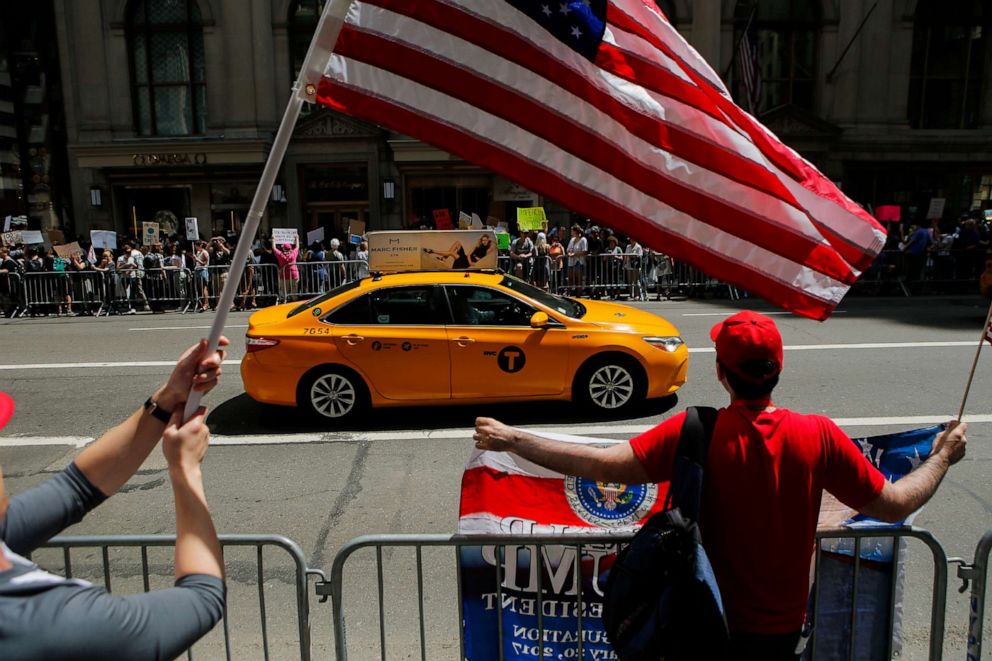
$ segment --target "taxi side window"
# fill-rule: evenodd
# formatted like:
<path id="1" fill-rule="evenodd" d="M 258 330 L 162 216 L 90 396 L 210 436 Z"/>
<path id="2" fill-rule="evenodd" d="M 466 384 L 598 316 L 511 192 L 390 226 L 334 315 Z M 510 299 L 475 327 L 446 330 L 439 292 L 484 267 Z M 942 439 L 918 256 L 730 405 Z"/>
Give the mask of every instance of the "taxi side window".
<path id="1" fill-rule="evenodd" d="M 454 318 L 455 325 L 522 326 L 529 327 L 531 318 L 536 310 L 532 307 L 513 297 L 496 290 L 482 287 L 460 286 L 446 287 Z"/>
<path id="2" fill-rule="evenodd" d="M 338 308 L 325 318 L 325 321 L 333 324 L 350 325 L 368 325 L 371 323 L 370 319 L 369 296 L 364 295 Z"/>
<path id="3" fill-rule="evenodd" d="M 402 287 L 379 290 L 370 294 L 371 319 L 370 323 L 376 325 L 444 325 L 449 323 L 447 311 L 444 307 L 436 287 L 432 286 L 421 286 L 419 287 Z"/>

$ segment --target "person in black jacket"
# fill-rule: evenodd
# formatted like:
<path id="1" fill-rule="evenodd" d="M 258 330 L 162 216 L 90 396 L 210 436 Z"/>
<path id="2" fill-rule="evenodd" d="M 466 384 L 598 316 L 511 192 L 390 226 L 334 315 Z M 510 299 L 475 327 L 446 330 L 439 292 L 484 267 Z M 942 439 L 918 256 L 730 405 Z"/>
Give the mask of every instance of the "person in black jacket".
<path id="1" fill-rule="evenodd" d="M 169 380 L 126 420 L 84 449 L 67 469 L 36 487 L 7 500 L 0 475 L 0 659 L 173 659 L 208 632 L 223 616 L 226 595 L 221 550 L 205 498 L 200 467 L 209 439 L 203 408 L 184 424 L 183 409 L 190 386 L 205 393 L 217 384 L 225 351 L 208 354 L 205 340 L 182 354 Z M 95 508 L 126 483 L 162 438 L 176 508 L 175 587 L 136 595 L 112 595 L 102 587 L 50 574 L 23 557 Z M 8 395 L 0 392 L 0 429 L 12 416 L 15 404 Z"/>

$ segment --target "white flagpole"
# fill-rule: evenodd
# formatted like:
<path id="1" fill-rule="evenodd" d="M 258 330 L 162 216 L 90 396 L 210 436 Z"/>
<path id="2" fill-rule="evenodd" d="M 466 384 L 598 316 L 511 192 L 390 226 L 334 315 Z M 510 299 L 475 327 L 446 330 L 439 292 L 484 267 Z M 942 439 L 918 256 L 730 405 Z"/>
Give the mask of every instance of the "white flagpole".
<path id="1" fill-rule="evenodd" d="M 979 343 L 967 382 L 963 397 L 957 418 L 958 423 L 962 419 L 971 386 L 982 348 L 986 340 L 990 322 L 992 324 L 992 304 L 990 304 L 990 308 L 982 328 L 982 334 Z"/>
<path id="2" fill-rule="evenodd" d="M 208 354 L 216 351 L 231 307 L 240 284 L 251 246 L 304 102 L 315 100 L 316 86 L 325 70 L 352 0 L 332 0 L 325 7 L 279 127 L 274 139 L 233 257 L 227 281 L 222 290 L 208 340 Z M 184 419 L 189 419 L 198 408 L 203 394 L 191 389 L 184 413 Z"/>

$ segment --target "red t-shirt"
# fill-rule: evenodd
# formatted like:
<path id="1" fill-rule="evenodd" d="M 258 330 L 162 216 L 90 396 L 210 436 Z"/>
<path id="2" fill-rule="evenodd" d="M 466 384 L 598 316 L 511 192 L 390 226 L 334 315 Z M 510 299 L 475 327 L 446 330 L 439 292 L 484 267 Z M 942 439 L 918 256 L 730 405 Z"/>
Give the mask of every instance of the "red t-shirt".
<path id="1" fill-rule="evenodd" d="M 769 412 L 751 409 L 739 402 L 719 411 L 707 460 L 700 527 L 706 549 L 713 566 L 732 632 L 772 634 L 797 631 L 802 625 L 807 606 L 811 561 L 822 491 L 828 491 L 854 510 L 868 504 L 880 494 L 886 479 L 831 420 L 823 416 L 803 415 L 779 408 Z M 633 449 L 653 482 L 668 482 L 685 413 L 680 413 L 630 441 Z"/>

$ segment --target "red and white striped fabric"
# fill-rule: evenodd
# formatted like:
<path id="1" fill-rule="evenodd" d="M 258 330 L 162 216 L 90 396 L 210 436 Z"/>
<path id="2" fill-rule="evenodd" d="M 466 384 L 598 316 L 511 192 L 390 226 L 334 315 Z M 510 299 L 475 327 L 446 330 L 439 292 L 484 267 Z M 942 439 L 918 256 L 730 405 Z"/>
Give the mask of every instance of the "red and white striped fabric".
<path id="1" fill-rule="evenodd" d="M 990 322 L 985 330 L 985 340 L 989 342 L 992 346 L 992 322 Z"/>
<path id="2" fill-rule="evenodd" d="M 817 170 L 736 105 L 718 77 L 648 0 L 608 0 L 520 3 L 531 15 L 502 0 L 370 0 L 352 2 L 326 69 L 317 84 L 317 102 L 417 138 L 512 179 L 576 211 L 638 238 L 641 242 L 798 313 L 818 319 L 826 318 L 883 246 L 885 233 L 880 225 Z M 541 25 L 538 9 L 556 19 L 593 11 L 602 11 L 604 29 L 590 59 Z"/>
<path id="3" fill-rule="evenodd" d="M 510 453 L 486 452 L 476 450 L 470 459 L 463 474 L 458 532 L 462 534 L 513 534 L 522 535 L 630 532 L 637 530 L 646 519 L 663 508 L 667 485 L 632 485 L 608 484 L 568 477 L 537 465 Z M 572 436 L 542 433 L 546 437 L 573 443 L 607 444 L 613 441 Z"/>

